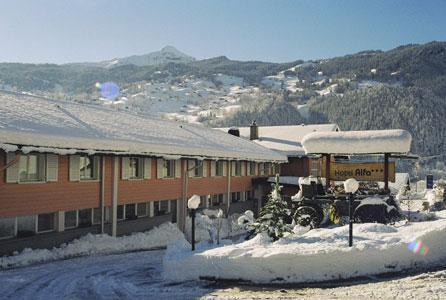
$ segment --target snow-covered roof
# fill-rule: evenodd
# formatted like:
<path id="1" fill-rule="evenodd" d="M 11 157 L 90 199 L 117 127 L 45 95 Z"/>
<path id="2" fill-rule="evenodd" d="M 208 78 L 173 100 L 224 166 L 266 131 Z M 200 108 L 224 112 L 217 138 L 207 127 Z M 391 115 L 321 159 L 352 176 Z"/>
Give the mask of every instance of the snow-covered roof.
<path id="1" fill-rule="evenodd" d="M 302 146 L 301 142 L 305 135 L 314 132 L 331 132 L 339 130 L 338 124 L 322 124 L 308 125 L 302 124 L 300 125 L 268 126 L 258 126 L 259 134 L 259 139 L 252 141 L 258 144 L 281 153 L 288 156 L 301 156 L 306 154 Z M 250 134 L 250 127 L 239 127 L 240 136 L 249 140 Z M 217 129 L 228 132 L 229 128 L 217 128 Z"/>
<path id="2" fill-rule="evenodd" d="M 325 153 L 336 154 L 371 154 L 388 153 L 407 154 L 410 150 L 410 146 L 412 138 L 410 133 L 407 130 L 394 129 L 390 130 L 380 130 L 358 131 L 330 132 L 318 132 L 307 134 L 301 142 L 307 154 L 321 154 Z"/>
<path id="3" fill-rule="evenodd" d="M 53 152 L 63 154 L 78 152 L 95 153 L 108 153 L 142 155 L 150 155 L 162 157 L 187 157 L 266 161 L 286 162 L 285 156 L 251 142 L 202 126 L 170 121 L 151 115 L 144 116 L 97 105 L 88 105 L 23 95 L 22 96 L 0 93 L 0 148 L 6 151 L 14 149 L 14 145 L 24 146 L 21 150 L 30 151 Z"/>

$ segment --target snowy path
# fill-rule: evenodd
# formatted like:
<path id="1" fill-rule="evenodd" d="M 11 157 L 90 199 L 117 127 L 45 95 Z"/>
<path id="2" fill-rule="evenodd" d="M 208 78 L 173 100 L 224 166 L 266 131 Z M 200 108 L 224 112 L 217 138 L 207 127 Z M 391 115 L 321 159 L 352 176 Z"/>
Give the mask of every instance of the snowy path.
<path id="1" fill-rule="evenodd" d="M 161 262 L 164 251 L 147 251 L 124 254 L 104 256 L 96 256 L 72 259 L 10 270 L 0 271 L 0 299 L 7 299 L 129 299 L 141 299 L 154 298 L 158 299 L 193 298 L 199 297 L 209 292 L 194 282 L 177 285 L 166 285 L 162 280 L 162 267 Z"/>
<path id="2" fill-rule="evenodd" d="M 392 298 L 405 299 L 446 299 L 446 270 L 402 278 L 391 279 L 384 281 L 356 281 L 345 283 L 341 286 L 326 284 L 316 288 L 269 287 L 255 286 L 211 286 L 204 283 L 194 282 L 188 282 L 174 285 L 164 282 L 162 278 L 162 260 L 165 250 L 138 252 L 116 255 L 84 257 L 54 262 L 10 270 L 0 271 L 0 299 L 118 299 L 191 299 L 203 297 L 209 299 L 285 298 L 324 299 L 364 299 L 375 298 L 388 299 Z"/>

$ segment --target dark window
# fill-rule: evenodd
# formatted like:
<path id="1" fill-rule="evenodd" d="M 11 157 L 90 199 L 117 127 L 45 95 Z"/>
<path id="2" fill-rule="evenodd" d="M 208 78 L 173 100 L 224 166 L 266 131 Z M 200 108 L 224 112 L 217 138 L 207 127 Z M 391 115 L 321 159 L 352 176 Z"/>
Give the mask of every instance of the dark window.
<path id="1" fill-rule="evenodd" d="M 212 200 L 211 205 L 214 206 L 218 206 L 223 204 L 223 198 L 224 198 L 223 194 L 215 194 L 217 195 L 212 195 Z"/>
<path id="2" fill-rule="evenodd" d="M 92 209 L 82 209 L 78 211 L 78 227 L 87 227 L 92 225 Z"/>
<path id="3" fill-rule="evenodd" d="M 83 180 L 88 180 L 97 179 L 96 172 L 97 167 L 95 163 L 95 158 L 92 156 L 81 156 L 80 159 L 80 179 Z"/>
<path id="4" fill-rule="evenodd" d="M 168 212 L 169 200 L 165 200 L 163 201 L 155 201 L 154 204 L 154 214 L 155 216 L 159 216 L 164 215 L 170 213 Z"/>
<path id="5" fill-rule="evenodd" d="M 235 164 L 235 176 L 241 176 L 242 162 L 236 161 Z"/>
<path id="6" fill-rule="evenodd" d="M 126 204 L 125 209 L 125 219 L 130 219 L 128 220 L 136 219 L 136 205 L 134 204 Z"/>
<path id="7" fill-rule="evenodd" d="M 142 166 L 142 159 L 140 158 L 132 157 L 130 158 L 129 159 L 129 178 L 132 179 L 139 179 L 143 177 Z"/>
<path id="8" fill-rule="evenodd" d="M 254 162 L 250 162 L 249 165 L 250 175 L 255 175 L 255 164 Z"/>
<path id="9" fill-rule="evenodd" d="M 94 208 L 93 211 L 93 223 L 96 224 L 100 224 L 101 222 L 102 217 L 100 216 L 102 215 L 101 210 L 102 212 L 101 208 Z"/>
<path id="10" fill-rule="evenodd" d="M 117 220 L 123 220 L 124 218 L 124 206 L 122 205 L 118 205 L 117 208 Z"/>
<path id="11" fill-rule="evenodd" d="M 148 203 L 138 203 L 137 206 L 137 216 L 139 217 L 143 217 L 148 215 Z"/>
<path id="12" fill-rule="evenodd" d="M 0 239 L 14 236 L 15 222 L 15 218 L 11 217 L 12 218 L 0 218 Z"/>
<path id="13" fill-rule="evenodd" d="M 196 160 L 195 163 L 194 176 L 197 177 L 202 177 L 203 175 L 203 167 L 204 161 L 202 161 Z"/>
<path id="14" fill-rule="evenodd" d="M 164 160 L 164 177 L 167 178 L 173 178 L 175 175 L 175 160 Z"/>
<path id="15" fill-rule="evenodd" d="M 171 200 L 171 209 L 172 219 L 172 223 L 177 223 L 177 201 L 175 200 Z"/>
<path id="16" fill-rule="evenodd" d="M 208 196 L 200 196 L 200 206 L 198 207 L 202 208 L 206 208 L 207 207 L 206 203 L 207 205 L 207 200 Z"/>
<path id="17" fill-rule="evenodd" d="M 241 199 L 241 192 L 232 192 L 232 196 L 231 201 L 233 203 L 239 202 Z"/>
<path id="18" fill-rule="evenodd" d="M 77 211 L 75 210 L 71 211 L 66 211 L 65 214 L 65 228 L 73 228 L 77 226 Z"/>
<path id="19" fill-rule="evenodd" d="M 45 214 L 39 214 L 38 217 L 38 232 L 49 231 L 54 230 L 55 222 L 55 214 L 53 213 L 47 213 Z"/>
<path id="20" fill-rule="evenodd" d="M 34 235 L 35 231 L 35 216 L 19 216 L 21 217 L 17 217 L 17 236 L 20 237 L 24 237 Z"/>
<path id="21" fill-rule="evenodd" d="M 224 162 L 222 161 L 217 161 L 215 165 L 216 165 L 216 173 L 215 171 L 216 176 L 223 176 L 223 170 Z"/>

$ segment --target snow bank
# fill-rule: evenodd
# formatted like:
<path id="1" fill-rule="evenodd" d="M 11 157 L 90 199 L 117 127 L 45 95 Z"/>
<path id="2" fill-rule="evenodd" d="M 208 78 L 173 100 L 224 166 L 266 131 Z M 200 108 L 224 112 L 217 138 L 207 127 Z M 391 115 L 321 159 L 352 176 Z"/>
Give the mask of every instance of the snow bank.
<path id="1" fill-rule="evenodd" d="M 412 138 L 410 133 L 405 130 L 373 130 L 369 131 L 355 131 L 333 132 L 316 132 L 307 134 L 302 140 L 302 144 L 306 154 L 313 153 L 356 154 L 394 153 L 402 153 L 407 154 L 410 150 L 410 146 Z"/>
<path id="2" fill-rule="evenodd" d="M 119 253 L 128 251 L 145 250 L 156 248 L 164 247 L 173 242 L 184 237 L 182 233 L 175 224 L 169 222 L 161 225 L 149 231 L 142 233 L 135 233 L 131 235 L 116 238 L 105 234 L 89 234 L 73 241 L 68 244 L 62 244 L 60 248 L 54 248 L 50 250 L 46 249 L 24 249 L 21 253 L 11 256 L 0 257 L 0 269 L 13 267 L 24 266 L 35 263 L 39 263 L 63 259 L 80 256 L 90 255 Z"/>
<path id="3" fill-rule="evenodd" d="M 436 265 L 446 260 L 446 211 L 437 214 L 440 219 L 436 221 L 406 224 L 398 227 L 372 223 L 354 224 L 354 247 L 348 248 L 348 225 L 331 229 L 316 229 L 311 231 L 294 234 L 273 243 L 266 236 L 258 235 L 254 239 L 241 243 L 193 253 L 185 250 L 180 256 L 178 248 L 168 247 L 164 261 L 165 278 L 173 281 L 194 280 L 204 277 L 212 277 L 222 279 L 240 279 L 260 283 L 293 283 L 323 281 L 371 275 Z M 428 251 L 424 257 L 421 253 L 415 253 L 407 248 L 415 240 L 421 242 L 423 246 L 428 246 Z"/>

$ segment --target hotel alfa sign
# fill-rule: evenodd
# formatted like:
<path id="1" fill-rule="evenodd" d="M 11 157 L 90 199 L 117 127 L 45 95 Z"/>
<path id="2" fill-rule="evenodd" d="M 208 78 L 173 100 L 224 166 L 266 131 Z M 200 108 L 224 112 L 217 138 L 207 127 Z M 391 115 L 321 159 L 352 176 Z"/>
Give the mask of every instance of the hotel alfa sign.
<path id="1" fill-rule="evenodd" d="M 354 178 L 360 181 L 384 181 L 384 163 L 376 162 L 378 163 L 330 163 L 330 179 L 337 181 L 343 181 L 350 178 Z M 388 177 L 390 182 L 395 182 L 395 163 L 390 161 L 388 165 L 389 169 Z"/>

